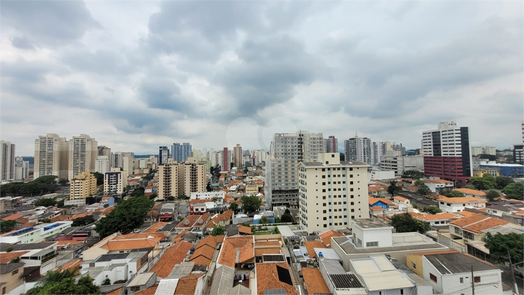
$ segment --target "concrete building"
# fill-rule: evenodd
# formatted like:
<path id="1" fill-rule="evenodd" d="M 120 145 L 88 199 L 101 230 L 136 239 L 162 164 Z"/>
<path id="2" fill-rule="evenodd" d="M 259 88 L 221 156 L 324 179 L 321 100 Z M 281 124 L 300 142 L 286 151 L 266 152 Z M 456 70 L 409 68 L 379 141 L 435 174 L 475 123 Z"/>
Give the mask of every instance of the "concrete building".
<path id="1" fill-rule="evenodd" d="M 125 171 L 121 171 L 120 168 L 112 168 L 110 172 L 106 172 L 104 175 L 104 194 L 111 195 L 119 194 L 123 194 L 124 189 L 127 185 L 127 174 Z"/>
<path id="2" fill-rule="evenodd" d="M 175 198 L 179 196 L 179 175 L 178 163 L 172 161 L 165 164 L 160 165 L 158 170 L 159 174 L 158 193 L 156 200 L 165 200 L 171 196 L 175 197 Z"/>
<path id="3" fill-rule="evenodd" d="M 99 146 L 97 147 L 98 151 L 98 156 L 107 156 L 111 161 L 111 149 L 109 147 L 103 146 Z"/>
<path id="4" fill-rule="evenodd" d="M 328 139 L 324 139 L 325 143 L 325 147 L 324 152 L 327 153 L 338 153 L 338 139 L 334 136 L 329 136 L 329 138 Z"/>
<path id="5" fill-rule="evenodd" d="M 95 170 L 95 161 L 98 154 L 98 148 L 96 140 L 85 134 L 81 134 L 80 136 L 75 136 L 68 142 L 69 146 L 68 177 L 69 180 L 73 179 L 75 176 L 85 171 L 94 172 Z"/>
<path id="6" fill-rule="evenodd" d="M 238 170 L 242 170 L 244 165 L 243 164 L 243 159 L 242 148 L 239 143 L 234 147 L 233 152 L 233 164 L 235 168 L 236 166 Z"/>
<path id="7" fill-rule="evenodd" d="M 324 147 L 324 141 L 322 133 L 311 133 L 307 131 L 301 130 L 296 133 L 276 133 L 271 144 L 270 155 L 266 163 L 266 187 L 265 191 L 266 201 L 268 206 L 297 206 L 298 198 L 298 176 L 296 168 L 299 162 L 312 162 L 317 161 L 317 155 L 323 153 Z"/>
<path id="8" fill-rule="evenodd" d="M 389 151 L 381 157 L 380 162 L 380 169 L 382 170 L 395 171 L 396 176 L 403 176 L 404 172 L 409 170 L 422 171 L 424 167 L 424 161 L 423 156 L 416 155 L 410 156 L 401 156 L 399 151 Z"/>
<path id="9" fill-rule="evenodd" d="M 381 158 L 386 154 L 387 150 L 388 152 L 386 142 L 373 142 L 372 145 L 372 164 L 375 165 L 380 164 L 381 160 Z"/>
<path id="10" fill-rule="evenodd" d="M 373 157 L 371 141 L 368 137 L 358 137 L 357 133 L 354 138 L 350 138 L 349 140 L 345 140 L 344 142 L 346 161 L 360 161 L 368 164 L 372 164 L 372 157 Z"/>
<path id="11" fill-rule="evenodd" d="M 462 197 L 450 198 L 443 196 L 439 196 L 439 208 L 444 212 L 456 213 L 464 211 L 467 208 L 477 209 L 481 209 L 486 208 L 486 200 L 481 199 L 472 197 Z"/>
<path id="12" fill-rule="evenodd" d="M 298 164 L 298 170 L 300 221 L 302 228 L 310 233 L 317 231 L 336 230 L 350 227 L 354 218 L 369 218 L 367 186 L 368 180 L 367 171 L 368 165 L 362 162 L 352 162 L 346 161 L 340 162 L 340 153 L 325 153 L 318 155 L 318 161 L 312 162 L 302 162 Z"/>
<path id="13" fill-rule="evenodd" d="M 172 160 L 165 164 L 159 166 L 159 178 L 158 195 L 157 200 L 165 200 L 166 198 L 171 196 L 176 197 L 183 194 L 187 196 L 190 196 L 192 192 L 204 192 L 206 187 L 205 166 L 202 162 L 197 162 L 195 158 L 189 157 L 185 163 L 178 163 Z"/>
<path id="14" fill-rule="evenodd" d="M 516 164 L 507 164 L 497 163 L 494 161 L 481 161 L 479 167 L 481 169 L 494 169 L 498 170 L 500 176 L 505 176 L 513 178 L 520 178 L 524 177 L 524 165 Z"/>
<path id="15" fill-rule="evenodd" d="M 0 181 L 9 181 L 15 179 L 15 144 L 5 141 L 0 141 Z"/>
<path id="16" fill-rule="evenodd" d="M 472 287 L 475 289 L 474 294 L 503 294 L 503 286 L 501 276 L 502 271 L 489 264 L 465 254 L 454 252 L 421 253 L 413 254 L 407 256 L 407 266 L 422 278 L 431 283 L 436 294 L 472 294 Z"/>
<path id="17" fill-rule="evenodd" d="M 79 199 L 84 199 L 89 196 L 95 195 L 97 192 L 96 177 L 90 172 L 87 171 L 80 173 L 73 178 L 70 182 L 70 200 Z"/>
<path id="18" fill-rule="evenodd" d="M 158 162 L 161 166 L 161 164 L 165 164 L 167 163 L 169 158 L 170 158 L 169 149 L 167 146 L 160 146 L 159 149 Z"/>
<path id="19" fill-rule="evenodd" d="M 422 145 L 424 160 L 424 173 L 428 176 L 438 177 L 454 181 L 459 181 L 466 185 L 467 180 L 471 178 L 472 174 L 472 162 L 468 127 L 457 127 L 456 121 L 445 121 L 438 124 L 438 129 L 423 132 L 422 141 Z"/>
<path id="20" fill-rule="evenodd" d="M 29 161 L 25 161 L 24 162 L 23 157 L 16 157 L 15 160 L 15 180 L 19 181 L 23 181 L 26 180 L 29 174 Z"/>
<path id="21" fill-rule="evenodd" d="M 496 149 L 495 147 L 485 146 L 477 146 L 475 147 L 471 147 L 471 152 L 472 156 L 477 156 L 482 154 L 495 155 L 496 155 Z"/>
<path id="22" fill-rule="evenodd" d="M 68 141 L 64 138 L 60 137 L 56 134 L 49 134 L 42 136 L 35 140 L 34 172 L 33 178 L 35 179 L 42 176 L 51 175 L 59 176 L 57 177 L 68 179 L 69 159 L 69 148 Z"/>
<path id="23" fill-rule="evenodd" d="M 13 244 L 22 243 L 20 244 L 29 243 L 34 243 L 39 242 L 43 240 L 48 237 L 55 235 L 61 232 L 65 229 L 71 227 L 73 221 L 60 221 L 62 222 L 49 223 L 41 224 L 33 226 L 27 227 L 0 235 L 0 242 L 3 243 Z"/>
<path id="24" fill-rule="evenodd" d="M 106 156 L 98 156 L 95 161 L 95 170 L 94 172 L 102 173 L 103 174 L 110 171 L 110 157 Z"/>
<path id="25" fill-rule="evenodd" d="M 515 163 L 524 164 L 524 143 L 522 144 L 515 144 L 513 150 L 513 159 Z"/>
<path id="26" fill-rule="evenodd" d="M 174 161 L 180 162 L 184 162 L 188 159 L 186 158 L 192 157 L 192 147 L 190 143 L 173 143 L 172 147 L 171 148 L 171 155 Z"/>

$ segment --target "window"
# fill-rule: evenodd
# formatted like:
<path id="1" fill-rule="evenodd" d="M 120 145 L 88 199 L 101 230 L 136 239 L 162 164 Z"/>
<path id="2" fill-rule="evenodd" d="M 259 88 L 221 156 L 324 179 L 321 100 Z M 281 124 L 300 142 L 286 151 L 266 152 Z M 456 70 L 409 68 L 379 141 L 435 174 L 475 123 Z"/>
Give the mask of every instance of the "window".
<path id="1" fill-rule="evenodd" d="M 373 241 L 375 242 L 366 242 L 366 247 L 374 247 L 378 246 L 378 241 Z"/>
<path id="2" fill-rule="evenodd" d="M 481 281 L 481 277 L 480 276 L 476 276 L 475 278 L 474 276 L 474 282 L 476 283 L 480 283 Z"/>
<path id="3" fill-rule="evenodd" d="M 412 262 L 411 263 L 412 268 L 416 269 L 416 264 Z"/>
<path id="4" fill-rule="evenodd" d="M 17 269 L 13 271 L 12 274 L 12 275 L 16 275 L 19 271 L 19 269 Z"/>
<path id="5" fill-rule="evenodd" d="M 464 279 L 462 276 L 460 279 L 460 283 L 464 283 Z"/>
<path id="6" fill-rule="evenodd" d="M 400 289 L 400 294 L 403 295 L 404 294 L 403 289 Z"/>
<path id="7" fill-rule="evenodd" d="M 437 278 L 434 274 L 430 273 L 430 279 L 436 283 L 437 283 Z"/>

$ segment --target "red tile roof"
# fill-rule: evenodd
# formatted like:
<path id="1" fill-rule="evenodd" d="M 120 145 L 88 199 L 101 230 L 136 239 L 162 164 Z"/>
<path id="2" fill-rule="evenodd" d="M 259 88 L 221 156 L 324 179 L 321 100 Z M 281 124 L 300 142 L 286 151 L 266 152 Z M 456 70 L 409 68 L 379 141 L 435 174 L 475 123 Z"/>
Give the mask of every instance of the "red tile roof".
<path id="1" fill-rule="evenodd" d="M 155 295 L 156 291 L 158 287 L 158 284 L 157 284 L 138 292 L 134 293 L 134 295 Z"/>
<path id="2" fill-rule="evenodd" d="M 286 295 L 296 295 L 297 292 L 294 286 L 284 282 L 280 281 L 277 266 L 285 269 L 289 271 L 288 266 L 286 262 L 282 262 L 278 263 L 256 263 L 257 285 L 257 294 L 264 294 L 264 290 L 284 289 Z"/>
<path id="3" fill-rule="evenodd" d="M 3 221 L 15 220 L 20 218 L 24 217 L 23 215 L 16 213 L 17 214 L 13 214 L 9 216 L 2 218 Z"/>
<path id="4" fill-rule="evenodd" d="M 326 248 L 326 246 L 320 241 L 305 241 L 304 244 L 307 250 L 310 257 L 311 258 L 315 258 L 316 256 L 316 252 L 315 254 L 314 248 Z"/>
<path id="5" fill-rule="evenodd" d="M 235 263 L 239 263 L 251 261 L 254 257 L 253 236 L 241 236 L 237 237 L 229 237 L 225 239 L 223 243 L 221 253 L 217 263 L 235 268 Z M 238 255 L 238 261 L 236 260 Z"/>
<path id="6" fill-rule="evenodd" d="M 323 244 L 327 247 L 331 248 L 331 238 L 333 237 L 337 237 L 344 236 L 344 235 L 338 232 L 331 230 L 330 230 L 319 235 L 320 239 L 321 239 Z"/>
<path id="7" fill-rule="evenodd" d="M 109 241 L 101 247 L 110 251 L 130 250 L 135 249 L 154 248 L 161 240 L 161 238 L 155 238 L 147 239 L 142 238 L 140 239 L 132 239 L 122 240 L 116 239 Z"/>
<path id="8" fill-rule="evenodd" d="M 166 278 L 170 274 L 172 270 L 175 265 L 181 263 L 186 258 L 188 253 L 193 246 L 193 244 L 185 241 L 181 241 L 167 249 L 165 253 L 160 257 L 159 261 L 155 264 L 151 270 L 152 271 L 156 272 L 157 276 L 162 278 Z"/>
<path id="9" fill-rule="evenodd" d="M 18 252 L 0 253 L 0 263 L 3 264 L 9 263 L 10 261 L 23 255 L 29 252 L 30 251 L 20 251 Z"/>
<path id="10" fill-rule="evenodd" d="M 198 279 L 204 275 L 203 273 L 195 274 L 197 273 L 193 274 L 190 274 L 186 276 L 179 279 L 177 286 L 174 292 L 174 295 L 190 295 L 195 294 L 196 288 L 198 281 Z"/>
<path id="11" fill-rule="evenodd" d="M 324 280 L 321 273 L 320 273 L 319 269 L 315 268 L 301 268 L 302 273 L 308 294 L 329 294 L 331 293 Z"/>

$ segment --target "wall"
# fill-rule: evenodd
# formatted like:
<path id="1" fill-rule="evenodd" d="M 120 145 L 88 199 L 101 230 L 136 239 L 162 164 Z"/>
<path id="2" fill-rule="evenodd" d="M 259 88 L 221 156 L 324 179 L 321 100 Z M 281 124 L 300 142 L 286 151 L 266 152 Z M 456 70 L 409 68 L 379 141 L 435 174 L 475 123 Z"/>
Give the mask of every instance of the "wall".
<path id="1" fill-rule="evenodd" d="M 22 277 L 24 268 L 22 264 L 21 266 L 16 269 L 15 269 L 8 273 L 0 275 L 0 280 L 2 283 L 6 283 L 5 285 L 1 285 L 0 288 L 0 294 L 4 287 L 6 288 L 6 292 L 9 292 L 14 289 L 18 287 L 24 283 L 23 279 L 20 278 Z M 14 274 L 12 273 L 17 272 Z"/>
<path id="2" fill-rule="evenodd" d="M 409 268 L 416 273 L 419 277 L 423 277 L 423 256 L 421 255 L 408 255 L 406 259 L 406 264 L 408 268 Z M 416 268 L 412 266 L 415 264 Z"/>

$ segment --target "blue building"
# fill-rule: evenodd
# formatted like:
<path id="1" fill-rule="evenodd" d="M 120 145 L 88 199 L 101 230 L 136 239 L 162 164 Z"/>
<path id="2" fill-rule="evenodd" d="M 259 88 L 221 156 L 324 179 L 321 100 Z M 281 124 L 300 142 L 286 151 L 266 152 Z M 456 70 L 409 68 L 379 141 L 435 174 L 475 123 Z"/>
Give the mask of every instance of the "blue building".
<path id="1" fill-rule="evenodd" d="M 177 143 L 173 143 L 171 150 L 172 159 L 178 162 L 184 162 L 186 161 L 188 157 L 192 157 L 192 147 L 190 143 L 181 143 L 183 144 Z"/>
<path id="2" fill-rule="evenodd" d="M 524 177 L 524 166 L 519 164 L 497 164 L 493 163 L 493 164 L 489 163 L 491 164 L 479 164 L 480 168 L 495 168 L 499 170 L 499 175 L 501 176 L 505 176 L 513 178 L 520 178 Z"/>

